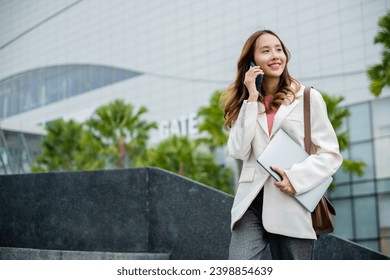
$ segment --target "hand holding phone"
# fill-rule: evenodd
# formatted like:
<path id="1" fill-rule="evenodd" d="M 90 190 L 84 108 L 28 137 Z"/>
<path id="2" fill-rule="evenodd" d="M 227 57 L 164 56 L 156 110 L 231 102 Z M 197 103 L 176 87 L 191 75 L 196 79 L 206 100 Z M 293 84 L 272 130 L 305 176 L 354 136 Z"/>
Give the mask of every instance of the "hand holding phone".
<path id="1" fill-rule="evenodd" d="M 259 93 L 261 93 L 261 89 L 263 80 L 263 74 L 261 74 L 256 77 L 255 85 L 256 83 L 256 88 Z M 250 65 L 251 67 L 255 67 L 256 66 L 254 62 L 252 61 L 251 60 Z"/>

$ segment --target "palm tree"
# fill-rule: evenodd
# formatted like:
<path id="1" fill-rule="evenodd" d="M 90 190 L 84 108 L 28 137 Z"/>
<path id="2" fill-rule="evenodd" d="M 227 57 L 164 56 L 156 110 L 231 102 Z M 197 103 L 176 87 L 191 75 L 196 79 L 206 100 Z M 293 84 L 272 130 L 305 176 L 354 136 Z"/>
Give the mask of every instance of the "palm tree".
<path id="1" fill-rule="evenodd" d="M 208 147 L 213 151 L 217 148 L 226 145 L 228 138 L 228 133 L 224 129 L 224 114 L 223 110 L 220 105 L 220 98 L 223 93 L 222 91 L 217 90 L 211 96 L 209 105 L 207 106 L 200 107 L 197 113 L 199 117 L 203 120 L 198 126 L 198 130 L 201 135 L 198 139 L 198 141 L 204 144 Z"/>
<path id="2" fill-rule="evenodd" d="M 350 145 L 349 136 L 347 131 L 341 131 L 343 123 L 346 117 L 350 115 L 349 109 L 338 106 L 345 98 L 340 96 L 333 97 L 325 92 L 321 92 L 322 95 L 327 107 L 328 116 L 335 131 L 339 142 L 340 151 L 346 150 Z M 344 158 L 342 166 L 344 172 L 355 173 L 360 176 L 363 175 L 366 164 L 360 161 L 355 161 Z"/>
<path id="3" fill-rule="evenodd" d="M 374 41 L 375 44 L 382 44 L 384 48 L 382 54 L 382 63 L 371 66 L 367 71 L 367 73 L 371 82 L 370 86 L 370 90 L 375 96 L 379 96 L 385 86 L 390 87 L 390 10 L 384 17 L 380 18 L 378 24 L 380 29 L 375 38 Z"/>
<path id="4" fill-rule="evenodd" d="M 35 163 L 30 170 L 34 172 L 69 171 L 80 170 L 90 170 L 102 168 L 104 167 L 104 155 L 100 153 L 101 147 L 100 143 L 80 124 L 72 120 L 68 121 L 61 120 L 57 120 L 46 126 L 47 135 L 45 137 L 41 142 L 42 150 L 41 154 L 35 159 Z"/>
<path id="5" fill-rule="evenodd" d="M 218 189 L 227 193 L 233 193 L 232 184 L 233 173 L 231 169 L 219 167 L 215 162 L 214 156 L 209 153 L 201 151 L 199 144 L 185 137 L 180 137 L 175 135 L 161 142 L 154 148 L 148 149 L 147 165 L 159 167 L 174 172 Z"/>
<path id="6" fill-rule="evenodd" d="M 218 153 L 225 155 L 226 153 L 225 149 L 229 135 L 229 132 L 225 129 L 224 124 L 224 115 L 223 104 L 221 98 L 224 92 L 220 90 L 216 90 L 212 95 L 210 99 L 209 105 L 200 107 L 197 113 L 201 120 L 198 126 L 198 129 L 201 136 L 197 140 L 197 142 L 203 144 L 217 157 Z M 242 170 L 242 161 L 238 159 L 235 160 L 237 170 Z"/>
<path id="7" fill-rule="evenodd" d="M 91 130 L 92 134 L 101 142 L 105 149 L 107 154 L 111 155 L 109 159 L 112 165 L 121 168 L 126 167 L 126 156 L 130 154 L 130 166 L 136 166 L 138 161 L 146 152 L 146 148 L 150 130 L 157 128 L 156 122 L 149 122 L 141 118 L 148 110 L 143 106 L 136 112 L 132 104 L 125 104 L 123 100 L 115 100 L 109 104 L 99 107 L 90 119 L 86 121 L 86 127 Z"/>

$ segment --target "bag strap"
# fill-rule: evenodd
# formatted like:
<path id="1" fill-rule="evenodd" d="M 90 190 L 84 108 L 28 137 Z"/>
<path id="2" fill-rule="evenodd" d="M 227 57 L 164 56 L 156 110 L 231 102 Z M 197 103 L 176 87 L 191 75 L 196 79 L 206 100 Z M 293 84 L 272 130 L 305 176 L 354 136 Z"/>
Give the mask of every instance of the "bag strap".
<path id="1" fill-rule="evenodd" d="M 305 87 L 304 92 L 304 132 L 305 138 L 304 136 L 305 149 L 308 154 L 310 154 L 311 140 L 311 129 L 310 110 L 310 93 L 311 87 Z"/>

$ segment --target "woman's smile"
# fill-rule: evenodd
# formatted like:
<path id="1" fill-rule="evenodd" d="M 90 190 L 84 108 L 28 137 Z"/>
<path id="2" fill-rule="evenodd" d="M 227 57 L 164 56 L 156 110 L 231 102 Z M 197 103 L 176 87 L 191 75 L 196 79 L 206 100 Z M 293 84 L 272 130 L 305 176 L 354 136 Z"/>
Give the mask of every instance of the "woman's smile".
<path id="1" fill-rule="evenodd" d="M 274 62 L 270 64 L 268 64 L 269 69 L 270 67 L 271 69 L 272 70 L 279 70 L 279 69 L 281 65 L 281 63 L 279 62 Z"/>

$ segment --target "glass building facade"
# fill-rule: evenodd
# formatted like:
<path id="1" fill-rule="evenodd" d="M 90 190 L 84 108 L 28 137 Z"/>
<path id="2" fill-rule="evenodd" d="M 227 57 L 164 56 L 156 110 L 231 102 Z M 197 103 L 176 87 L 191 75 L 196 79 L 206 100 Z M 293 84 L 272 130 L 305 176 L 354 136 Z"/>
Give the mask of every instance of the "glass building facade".
<path id="1" fill-rule="evenodd" d="M 29 71 L 19 74 L 13 76 L 0 81 L 0 103 L 2 106 L 0 110 L 0 119 L 2 119 L 59 101 L 118 82 L 140 75 L 140 73 L 128 70 L 118 69 L 112 67 L 91 65 L 62 65 L 60 66 L 51 66 Z"/>
<path id="2" fill-rule="evenodd" d="M 336 227 L 335 234 L 354 241 L 373 249 L 390 255 L 390 139 L 390 123 L 388 119 L 388 111 L 390 107 L 390 97 L 369 101 L 347 106 L 351 114 L 344 126 L 349 131 L 350 147 L 343 153 L 344 158 L 360 161 L 366 163 L 365 172 L 361 177 L 355 174 L 344 173 L 341 168 L 335 177 L 336 189 L 330 192 L 330 196 L 337 210 L 335 221 Z"/>
<path id="3" fill-rule="evenodd" d="M 159 122 L 159 129 L 151 133 L 151 144 L 155 144 L 172 134 L 190 134 L 196 130 L 196 113 L 199 107 L 207 105 L 213 92 L 225 89 L 234 78 L 237 60 L 244 42 L 255 30 L 271 29 L 280 36 L 292 55 L 289 65 L 290 74 L 306 85 L 335 96 L 344 96 L 343 105 L 352 113 L 343 126 L 350 134 L 351 145 L 343 157 L 363 161 L 367 164 L 363 177 L 338 171 L 335 180 L 337 188 L 329 194 L 337 209 L 335 234 L 389 255 L 390 221 L 389 197 L 390 189 L 390 121 L 387 116 L 390 103 L 390 90 L 385 89 L 380 98 L 375 99 L 370 92 L 366 69 L 381 60 L 381 48 L 372 42 L 378 30 L 378 21 L 390 8 L 389 0 L 333 0 L 323 1 L 303 0 L 247 1 L 205 0 L 133 0 L 129 1 L 81 0 L 14 0 L 0 2 L 0 174 L 29 172 L 29 167 L 40 150 L 39 143 L 45 133 L 43 125 L 59 118 L 84 121 L 100 106 L 119 98 L 137 107 L 144 106 L 148 108 L 147 120 Z M 225 158 L 227 165 L 231 159 Z"/>
<path id="4" fill-rule="evenodd" d="M 35 134 L 4 130 L 0 130 L 0 174 L 16 174 L 29 173 L 30 169 L 33 164 L 35 157 L 41 153 L 40 142 L 44 136 Z"/>

